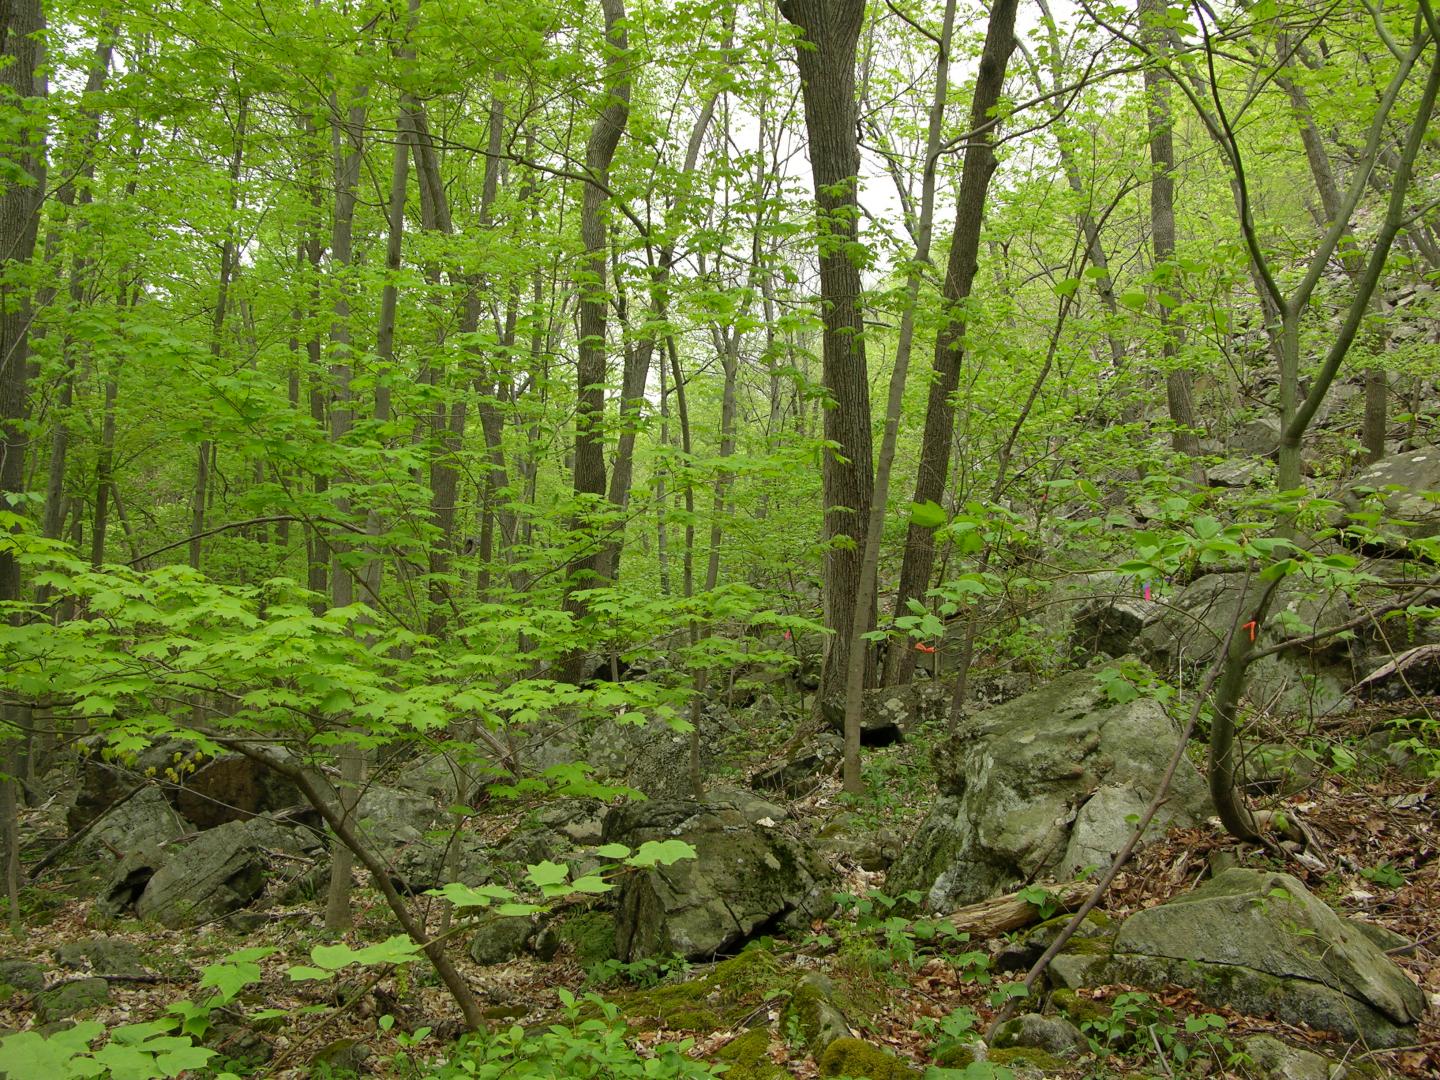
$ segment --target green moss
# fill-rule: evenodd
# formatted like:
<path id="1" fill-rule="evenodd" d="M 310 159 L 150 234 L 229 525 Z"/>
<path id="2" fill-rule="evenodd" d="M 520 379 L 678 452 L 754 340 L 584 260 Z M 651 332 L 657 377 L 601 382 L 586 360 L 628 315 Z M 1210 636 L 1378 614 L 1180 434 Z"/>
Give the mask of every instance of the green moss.
<path id="1" fill-rule="evenodd" d="M 716 1055 L 717 1060 L 730 1066 L 723 1075 L 730 1080 L 789 1080 L 790 1074 L 771 1061 L 768 1055 L 770 1040 L 768 1029 L 758 1026 L 724 1046 Z"/>
<path id="2" fill-rule="evenodd" d="M 1080 997 L 1075 991 L 1067 989 L 1057 989 L 1050 994 L 1050 1003 L 1052 1008 L 1065 1015 L 1077 1026 L 1088 1020 L 1098 1020 L 1108 1018 L 1111 1012 L 1108 1008 L 1092 1000 Z"/>
<path id="3" fill-rule="evenodd" d="M 1047 1075 L 1067 1068 L 1067 1064 L 1056 1056 L 1038 1048 L 1028 1047 L 1014 1047 L 1003 1049 L 992 1049 L 988 1055 L 988 1060 L 994 1064 L 1007 1066 L 1026 1065 L 1037 1068 Z"/>
<path id="4" fill-rule="evenodd" d="M 614 915 L 604 912 L 590 911 L 568 919 L 556 929 L 561 941 L 571 943 L 577 961 L 584 967 L 617 957 Z"/>
<path id="5" fill-rule="evenodd" d="M 819 1071 L 822 1077 L 848 1077 L 854 1080 L 909 1080 L 922 1074 L 891 1054 L 863 1040 L 852 1038 L 841 1038 L 832 1042 L 821 1058 Z"/>
<path id="6" fill-rule="evenodd" d="M 945 1068 L 964 1068 L 976 1060 L 975 1047 L 972 1043 L 957 1043 L 947 1047 L 936 1056 L 937 1064 Z"/>
<path id="7" fill-rule="evenodd" d="M 719 1030 L 735 1023 L 755 1007 L 769 990 L 787 989 L 787 982 L 773 956 L 761 950 L 749 950 L 718 964 L 702 977 L 693 980 L 609 996 L 637 1030 L 650 1030 L 659 1027 L 702 1032 Z"/>

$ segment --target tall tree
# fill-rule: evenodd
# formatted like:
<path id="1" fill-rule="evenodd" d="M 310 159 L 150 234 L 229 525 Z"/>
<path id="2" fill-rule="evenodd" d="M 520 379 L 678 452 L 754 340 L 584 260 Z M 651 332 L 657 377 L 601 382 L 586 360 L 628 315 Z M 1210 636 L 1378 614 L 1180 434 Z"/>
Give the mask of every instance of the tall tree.
<path id="1" fill-rule="evenodd" d="M 874 626 L 874 596 L 857 597 L 873 489 L 872 434 L 860 270 L 865 254 L 859 240 L 859 156 L 855 74 L 857 46 L 865 12 L 864 0 L 780 0 L 780 13 L 803 33 L 796 43 L 796 60 L 802 84 L 806 133 L 817 208 L 823 379 L 828 398 L 824 426 L 828 448 L 823 462 L 824 601 L 826 624 L 832 632 L 819 695 L 835 715 L 843 716 L 845 676 L 852 640 Z M 868 612 L 862 627 L 855 626 L 855 612 L 862 607 Z"/>
<path id="2" fill-rule="evenodd" d="M 946 318 L 936 339 L 933 366 L 913 502 L 922 506 L 938 506 L 944 493 L 954 432 L 954 396 L 958 386 L 966 330 L 965 303 L 970 297 L 978 270 L 980 236 L 990 182 L 997 165 L 994 147 L 999 118 L 995 113 L 1001 99 L 1008 62 L 1015 45 L 1014 29 L 1018 0 L 997 0 L 991 10 L 974 91 L 943 295 Z M 927 592 L 935 558 L 934 520 L 911 521 L 908 529 L 895 606 L 897 617 L 907 612 L 909 600 L 922 598 Z M 889 670 L 892 683 L 908 682 L 914 671 L 914 655 L 908 650 L 898 650 L 900 655 Z"/>

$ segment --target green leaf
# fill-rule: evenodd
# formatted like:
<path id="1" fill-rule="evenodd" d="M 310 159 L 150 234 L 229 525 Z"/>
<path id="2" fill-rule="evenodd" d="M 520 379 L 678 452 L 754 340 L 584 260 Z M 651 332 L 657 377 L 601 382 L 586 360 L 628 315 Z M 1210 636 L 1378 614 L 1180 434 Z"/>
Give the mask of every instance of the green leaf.
<path id="1" fill-rule="evenodd" d="M 566 865 L 547 860 L 527 867 L 527 879 L 533 884 L 542 890 L 555 887 L 567 881 L 569 876 L 569 871 Z"/>
<path id="2" fill-rule="evenodd" d="M 570 891 L 577 893 L 599 895 L 613 890 L 614 886 L 600 877 L 593 875 L 587 875 L 572 882 L 569 887 Z"/>
<path id="3" fill-rule="evenodd" d="M 287 974 L 292 981 L 314 981 L 327 980 L 333 977 L 334 972 L 301 965 L 289 967 Z"/>
<path id="4" fill-rule="evenodd" d="M 629 857 L 633 851 L 626 845 L 617 843 L 611 843 L 596 848 L 595 853 L 598 857 L 606 859 L 624 859 Z"/>
<path id="5" fill-rule="evenodd" d="M 933 501 L 927 501 L 923 503 L 911 503 L 911 524 L 920 528 L 936 528 L 945 524 L 947 520 L 947 515 L 943 508 Z"/>
<path id="6" fill-rule="evenodd" d="M 637 867 L 652 867 L 658 865 L 670 865 L 680 860 L 697 858 L 697 854 L 694 846 L 679 840 L 649 841 L 642 844 L 636 853 L 626 860 L 626 865 Z"/>
<path id="7" fill-rule="evenodd" d="M 485 886 L 473 887 L 451 881 L 440 888 L 428 890 L 426 894 L 443 898 L 458 908 L 477 907 L 489 907 L 495 900 L 509 900 L 514 898 L 514 892 L 508 888 L 497 886 Z"/>

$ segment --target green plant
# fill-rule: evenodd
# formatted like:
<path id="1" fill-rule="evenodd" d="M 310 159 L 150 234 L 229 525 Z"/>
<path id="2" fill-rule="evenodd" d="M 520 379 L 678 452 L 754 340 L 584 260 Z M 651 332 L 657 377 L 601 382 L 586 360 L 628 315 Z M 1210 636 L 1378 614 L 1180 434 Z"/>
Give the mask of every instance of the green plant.
<path id="1" fill-rule="evenodd" d="M 973 1010 L 962 1006 L 939 1018 L 923 1017 L 917 1027 L 921 1032 L 933 1036 L 932 1054 L 940 1058 L 953 1048 L 974 1042 L 977 1037 L 975 1029 L 979 1017 Z"/>
<path id="2" fill-rule="evenodd" d="M 1391 721 L 1391 726 L 1398 732 L 1406 732 L 1405 737 L 1394 740 L 1391 745 L 1396 749 L 1407 752 L 1414 756 L 1424 777 L 1431 780 L 1440 778 L 1440 721 L 1430 717 L 1398 718 Z"/>
<path id="3" fill-rule="evenodd" d="M 642 1056 L 626 1039 L 627 1031 L 616 1006 L 591 993 L 578 1000 L 564 989 L 557 992 L 564 1007 L 564 1022 L 553 1024 L 537 1034 L 517 1025 L 503 1031 L 465 1036 L 447 1061 L 424 1074 L 437 1080 L 590 1080 L 707 1080 L 720 1074 L 725 1067 L 693 1060 L 687 1055 L 692 1040 L 657 1045 Z"/>
<path id="4" fill-rule="evenodd" d="M 596 987 L 612 986 L 622 982 L 641 988 L 653 987 L 672 980 L 683 978 L 691 969 L 691 964 L 682 956 L 675 954 L 667 956 L 643 957 L 631 962 L 623 962 L 614 958 L 599 961 L 586 969 L 586 985 Z"/>
<path id="5" fill-rule="evenodd" d="M 1406 884 L 1406 878 L 1392 863 L 1386 862 L 1374 867 L 1362 868 L 1359 872 L 1361 876 L 1376 884 L 1391 888 L 1399 888 Z"/>

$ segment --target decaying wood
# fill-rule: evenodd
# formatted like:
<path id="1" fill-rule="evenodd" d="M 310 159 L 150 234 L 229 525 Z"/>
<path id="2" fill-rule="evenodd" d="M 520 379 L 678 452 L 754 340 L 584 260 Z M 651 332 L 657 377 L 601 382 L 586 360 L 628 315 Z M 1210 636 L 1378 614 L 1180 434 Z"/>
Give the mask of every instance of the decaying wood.
<path id="1" fill-rule="evenodd" d="M 1027 926 L 1042 920 L 1041 909 L 1022 897 L 1022 892 L 1015 892 L 963 907 L 945 917 L 957 930 L 979 937 L 987 937 Z M 1090 893 L 1092 886 L 1080 881 L 1063 885 L 1045 887 L 1055 906 L 1052 914 L 1073 911 Z"/>

